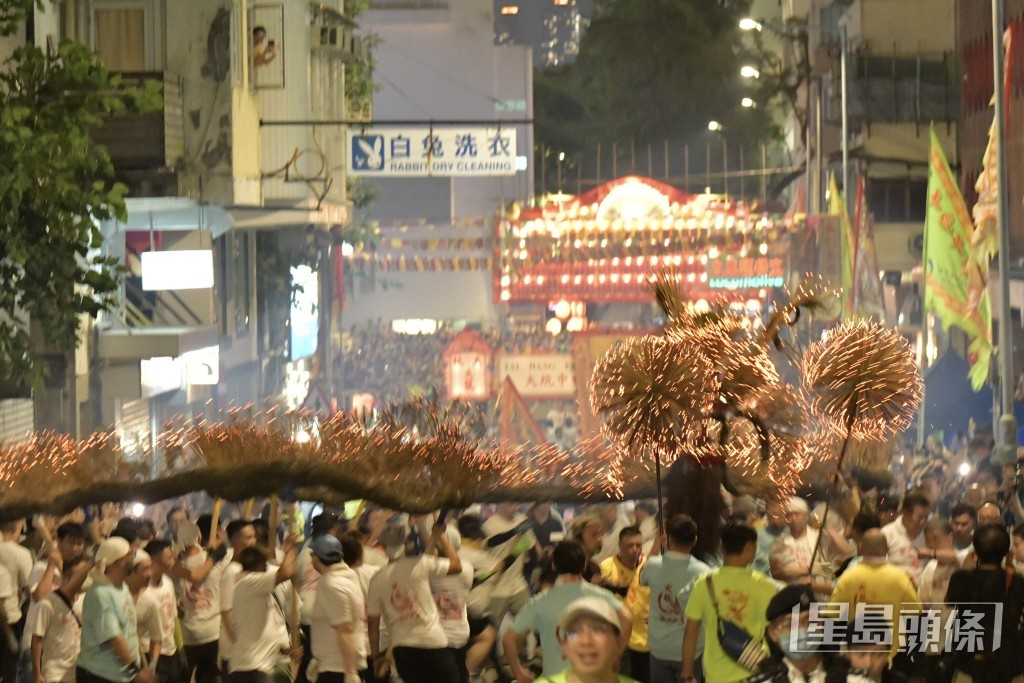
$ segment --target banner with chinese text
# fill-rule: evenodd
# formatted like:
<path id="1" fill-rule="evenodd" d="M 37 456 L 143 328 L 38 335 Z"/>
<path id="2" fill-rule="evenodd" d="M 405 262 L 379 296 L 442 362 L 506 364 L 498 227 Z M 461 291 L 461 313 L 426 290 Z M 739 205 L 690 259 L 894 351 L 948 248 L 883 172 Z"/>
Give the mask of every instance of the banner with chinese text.
<path id="1" fill-rule="evenodd" d="M 572 355 L 568 354 L 516 354 L 499 356 L 497 377 L 501 380 L 510 379 L 522 397 L 528 399 L 555 398 L 574 398 L 576 394 L 576 386 Z"/>
<path id="2" fill-rule="evenodd" d="M 421 126 L 417 127 L 359 129 L 350 131 L 348 142 L 349 173 L 353 175 L 384 177 L 470 176 L 491 176 L 512 175 L 516 174 L 516 130 L 511 127 L 440 127 Z"/>

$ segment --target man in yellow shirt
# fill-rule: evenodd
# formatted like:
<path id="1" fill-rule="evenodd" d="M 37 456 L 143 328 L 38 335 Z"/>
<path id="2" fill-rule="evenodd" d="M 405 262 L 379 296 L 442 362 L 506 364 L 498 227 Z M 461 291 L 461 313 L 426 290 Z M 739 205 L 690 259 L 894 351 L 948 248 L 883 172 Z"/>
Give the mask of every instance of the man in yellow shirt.
<path id="1" fill-rule="evenodd" d="M 703 656 L 704 682 L 709 683 L 731 683 L 745 679 L 753 672 L 741 664 L 724 650 L 718 638 L 718 620 L 723 617 L 743 629 L 755 642 L 762 645 L 768 622 L 766 616 L 768 605 L 779 589 L 773 580 L 748 566 L 755 560 L 757 549 L 757 532 L 748 524 L 727 524 L 722 532 L 723 567 L 696 579 L 685 609 L 686 623 L 682 646 L 682 668 L 681 683 L 694 683 L 695 662 L 698 637 L 703 625 L 705 633 L 705 644 Z M 712 580 L 714 596 L 710 592 L 708 579 Z"/>
<path id="2" fill-rule="evenodd" d="M 860 623 L 855 631 L 862 644 L 875 642 L 874 636 L 887 635 L 891 640 L 891 652 L 895 653 L 899 646 L 899 634 L 898 627 L 901 607 L 920 607 L 921 600 L 906 570 L 887 560 L 888 546 L 886 537 L 880 529 L 865 530 L 860 546 L 861 562 L 845 571 L 837 583 L 831 598 L 832 604 L 848 608 L 848 622 L 856 622 L 859 615 L 863 623 L 865 619 L 871 620 L 871 629 Z M 859 642 L 855 639 L 850 644 L 851 649 L 856 650 Z M 858 615 L 858 605 L 862 605 L 862 614 Z M 885 635 L 877 627 L 889 630 Z"/>
<path id="3" fill-rule="evenodd" d="M 650 589 L 638 584 L 639 571 L 644 559 L 642 555 L 643 537 L 642 532 L 638 526 L 627 526 L 620 531 L 618 541 L 618 550 L 616 554 L 602 561 L 599 565 L 605 588 L 620 597 L 633 617 L 633 627 L 625 657 L 629 675 L 641 683 L 648 683 L 650 679 L 650 669 L 649 650 L 647 640 L 647 620 L 650 603 Z"/>

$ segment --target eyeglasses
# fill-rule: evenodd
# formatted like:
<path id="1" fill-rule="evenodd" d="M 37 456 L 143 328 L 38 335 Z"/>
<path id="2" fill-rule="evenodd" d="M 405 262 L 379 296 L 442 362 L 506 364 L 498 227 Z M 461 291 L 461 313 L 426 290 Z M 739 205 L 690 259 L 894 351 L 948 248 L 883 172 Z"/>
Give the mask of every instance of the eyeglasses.
<path id="1" fill-rule="evenodd" d="M 585 634 L 606 636 L 615 634 L 616 630 L 612 625 L 604 621 L 588 620 L 578 620 L 567 629 L 565 636 L 567 640 L 573 640 Z"/>

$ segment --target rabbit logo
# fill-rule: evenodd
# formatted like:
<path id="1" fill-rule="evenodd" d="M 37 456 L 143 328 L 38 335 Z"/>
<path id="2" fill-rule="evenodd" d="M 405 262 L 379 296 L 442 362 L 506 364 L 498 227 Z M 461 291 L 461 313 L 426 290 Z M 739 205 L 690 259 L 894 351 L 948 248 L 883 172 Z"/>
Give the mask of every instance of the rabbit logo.
<path id="1" fill-rule="evenodd" d="M 380 135 L 354 136 L 352 167 L 356 170 L 363 170 L 378 171 L 384 169 L 384 138 Z"/>

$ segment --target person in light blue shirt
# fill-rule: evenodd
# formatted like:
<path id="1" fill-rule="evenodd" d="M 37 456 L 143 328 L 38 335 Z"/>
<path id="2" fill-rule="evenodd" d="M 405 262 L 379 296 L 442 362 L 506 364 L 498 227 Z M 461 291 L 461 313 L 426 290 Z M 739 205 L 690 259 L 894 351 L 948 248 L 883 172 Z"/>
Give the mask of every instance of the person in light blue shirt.
<path id="1" fill-rule="evenodd" d="M 83 606 L 81 647 L 75 679 L 81 683 L 155 683 L 156 675 L 150 668 L 140 670 L 140 653 L 134 604 L 131 594 L 124 581 L 133 564 L 134 554 L 128 541 L 122 538 L 112 537 L 103 542 L 98 549 L 92 575 L 93 585 L 86 591 Z"/>
<path id="2" fill-rule="evenodd" d="M 553 565 L 558 576 L 554 586 L 546 592 L 534 596 L 516 616 L 511 628 L 506 633 L 502 642 L 504 653 L 515 679 L 520 683 L 532 683 L 535 675 L 521 664 L 519 657 L 521 643 L 530 632 L 537 632 L 543 652 L 543 674 L 548 677 L 557 675 L 569 666 L 568 660 L 563 656 L 557 631 L 561 616 L 569 605 L 580 598 L 591 597 L 606 601 L 617 612 L 620 623 L 617 655 L 621 656 L 627 646 L 632 628 L 632 615 L 613 593 L 583 581 L 582 574 L 587 564 L 587 557 L 581 545 L 575 541 L 562 541 L 555 546 L 552 556 Z"/>
<path id="3" fill-rule="evenodd" d="M 667 526 L 667 551 L 662 555 L 650 558 L 640 570 L 639 584 L 650 588 L 650 610 L 648 618 L 648 640 L 651 662 L 651 683 L 678 683 L 681 672 L 682 642 L 685 623 L 684 610 L 691 589 L 696 579 L 710 572 L 712 568 L 689 554 L 697 540 L 697 526 L 692 518 L 684 514 L 678 514 L 669 518 Z"/>
<path id="4" fill-rule="evenodd" d="M 767 504 L 764 525 L 753 524 L 757 531 L 757 547 L 756 556 L 752 568 L 768 576 L 771 576 L 770 565 L 770 557 L 771 547 L 778 538 L 787 531 L 788 527 L 786 516 L 786 507 L 782 501 L 773 500 Z"/>

